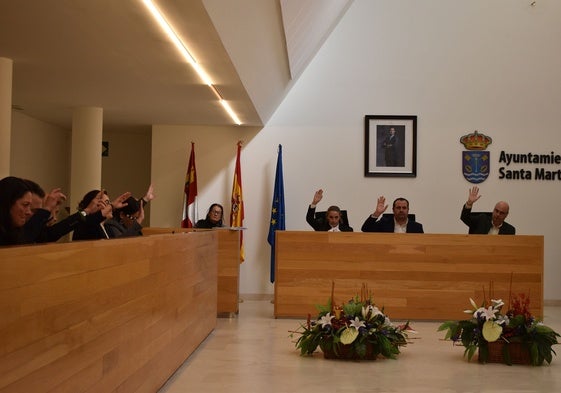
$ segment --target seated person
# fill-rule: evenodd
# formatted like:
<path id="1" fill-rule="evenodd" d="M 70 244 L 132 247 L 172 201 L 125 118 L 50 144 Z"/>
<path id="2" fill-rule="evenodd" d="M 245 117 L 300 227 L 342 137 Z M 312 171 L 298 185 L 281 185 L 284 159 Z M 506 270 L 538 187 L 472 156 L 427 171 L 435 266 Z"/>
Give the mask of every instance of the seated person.
<path id="1" fill-rule="evenodd" d="M 341 210 L 336 206 L 330 206 L 327 211 L 325 217 L 317 217 L 315 213 L 316 206 L 321 200 L 323 196 L 323 190 L 321 189 L 315 192 L 312 202 L 309 206 L 306 216 L 307 223 L 316 231 L 345 232 L 352 232 L 353 228 L 341 221 Z"/>
<path id="2" fill-rule="evenodd" d="M 24 180 L 13 176 L 9 176 L 0 180 L 0 246 L 14 245 L 19 244 L 25 244 L 25 239 L 24 226 L 32 216 L 32 194 L 30 189 Z"/>
<path id="3" fill-rule="evenodd" d="M 113 217 L 104 221 L 103 226 L 109 238 L 131 237 L 138 236 L 142 236 L 142 223 L 144 219 L 144 211 L 143 204 L 133 197 L 132 196 L 125 200 L 123 207 L 115 210 L 113 213 Z"/>
<path id="4" fill-rule="evenodd" d="M 78 214 L 80 219 L 73 227 L 73 231 L 72 240 L 89 240 L 106 239 L 110 237 L 101 223 L 112 217 L 113 211 L 125 206 L 126 200 L 130 197 L 131 193 L 127 192 L 121 195 L 112 202 L 110 202 L 106 190 L 92 190 L 85 194 L 83 198 L 78 205 Z M 68 218 L 76 216 L 72 215 Z"/>
<path id="5" fill-rule="evenodd" d="M 35 243 L 40 242 L 55 241 L 70 231 L 71 229 L 64 231 L 60 225 L 53 228 L 48 224 L 56 218 L 56 213 L 62 202 L 66 200 L 66 196 L 62 193 L 60 188 L 54 188 L 47 195 L 40 185 L 33 181 L 28 179 L 22 179 L 28 187 L 32 195 L 32 206 L 31 204 L 32 215 L 25 225 L 24 230 L 25 243 Z"/>
<path id="6" fill-rule="evenodd" d="M 195 228 L 201 228 L 208 229 L 216 227 L 223 227 L 223 206 L 217 203 L 213 203 L 209 208 L 205 219 L 201 219 L 196 222 Z"/>
<path id="7" fill-rule="evenodd" d="M 389 205 L 385 205 L 385 197 L 380 196 L 377 201 L 377 205 L 375 211 L 365 221 L 361 229 L 364 232 L 383 232 L 406 233 L 424 233 L 422 224 L 408 219 L 409 207 L 409 202 L 404 198 L 398 198 L 393 201 L 393 216 L 386 217 L 382 215 Z"/>
<path id="8" fill-rule="evenodd" d="M 471 213 L 472 205 L 482 196 L 478 194 L 479 188 L 475 186 L 469 190 L 468 199 L 462 208 L 461 219 L 469 228 L 469 234 L 488 234 L 511 235 L 515 235 L 515 227 L 504 221 L 508 215 L 509 211 L 509 206 L 507 202 L 501 201 L 497 202 L 492 213 L 491 217 L 485 214 L 476 215 Z"/>

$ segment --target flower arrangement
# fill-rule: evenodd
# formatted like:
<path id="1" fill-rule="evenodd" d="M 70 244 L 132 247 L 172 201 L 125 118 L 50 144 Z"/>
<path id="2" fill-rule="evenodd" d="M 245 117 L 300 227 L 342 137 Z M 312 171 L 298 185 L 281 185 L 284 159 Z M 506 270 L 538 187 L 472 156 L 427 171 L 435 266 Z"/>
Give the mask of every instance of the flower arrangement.
<path id="1" fill-rule="evenodd" d="M 365 359 L 374 360 L 380 355 L 387 358 L 395 358 L 400 352 L 399 347 L 407 345 L 407 333 L 412 331 L 407 323 L 400 326 L 394 326 L 386 315 L 373 303 L 371 295 L 363 285 L 360 299 L 358 295 L 338 307 L 333 304 L 333 287 L 331 297 L 326 306 L 316 306 L 319 312 L 317 319 L 312 321 L 310 315 L 308 315 L 307 323 L 300 326 L 301 330 L 292 333 L 301 334 L 294 345 L 300 350 L 302 356 L 313 354 L 319 346 L 323 352 L 325 358 L 350 359 Z"/>
<path id="2" fill-rule="evenodd" d="M 551 346 L 558 343 L 557 339 L 560 335 L 532 316 L 529 310 L 530 298 L 521 294 L 515 297 L 511 297 L 511 305 L 506 313 L 501 313 L 504 302 L 500 299 L 492 299 L 489 304 L 484 301 L 482 305 L 478 307 L 474 300 L 470 298 L 472 308 L 463 312 L 473 315 L 470 319 L 458 321 L 448 321 L 439 326 L 438 331 L 447 330 L 445 339 L 450 339 L 455 343 L 459 343 L 465 347 L 464 356 L 471 360 L 476 350 L 478 350 L 478 360 L 482 363 L 502 361 L 510 366 L 514 363 L 531 364 L 535 366 L 542 365 L 544 361 L 551 363 L 553 354 L 557 355 Z"/>

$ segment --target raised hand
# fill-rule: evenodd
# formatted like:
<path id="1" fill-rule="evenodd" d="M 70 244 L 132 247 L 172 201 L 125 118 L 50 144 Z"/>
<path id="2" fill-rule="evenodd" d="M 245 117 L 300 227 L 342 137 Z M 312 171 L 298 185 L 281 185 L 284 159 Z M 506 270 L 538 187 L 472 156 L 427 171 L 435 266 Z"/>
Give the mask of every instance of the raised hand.
<path id="1" fill-rule="evenodd" d="M 380 215 L 384 213 L 386 210 L 388 206 L 385 202 L 386 202 L 384 195 L 377 198 L 377 205 L 375 210 L 373 214 L 376 218 L 380 217 Z"/>
<path id="2" fill-rule="evenodd" d="M 146 193 L 143 197 L 142 200 L 147 203 L 151 201 L 151 200 L 155 198 L 154 192 L 154 188 L 152 184 L 151 183 Z"/>
<path id="3" fill-rule="evenodd" d="M 133 194 L 130 192 L 125 192 L 114 200 L 113 200 L 111 204 L 113 207 L 113 209 L 120 209 L 123 207 L 128 205 L 128 203 L 124 202 Z"/>
<path id="4" fill-rule="evenodd" d="M 64 201 L 68 198 L 62 193 L 61 188 L 56 188 L 52 190 L 45 196 L 45 197 L 43 201 L 43 208 L 51 212 Z"/>
<path id="5" fill-rule="evenodd" d="M 473 204 L 474 203 L 482 196 L 480 195 L 479 194 L 479 189 L 476 185 L 469 190 L 468 199 L 466 203 L 466 207 L 469 208 L 471 208 Z"/>
<path id="6" fill-rule="evenodd" d="M 323 191 L 324 190 L 320 189 L 316 191 L 314 195 L 313 200 L 311 204 L 315 206 L 316 205 L 320 202 L 323 196 Z"/>

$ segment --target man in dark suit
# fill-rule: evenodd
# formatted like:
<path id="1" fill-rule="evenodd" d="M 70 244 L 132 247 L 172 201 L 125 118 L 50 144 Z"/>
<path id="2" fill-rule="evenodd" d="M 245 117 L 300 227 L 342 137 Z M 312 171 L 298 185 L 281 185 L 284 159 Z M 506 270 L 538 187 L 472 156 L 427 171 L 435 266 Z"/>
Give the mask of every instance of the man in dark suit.
<path id="1" fill-rule="evenodd" d="M 511 235 L 515 235 L 515 227 L 504 221 L 508 215 L 509 211 L 509 204 L 504 201 L 499 201 L 495 206 L 491 217 L 485 214 L 473 215 L 471 213 L 472 206 L 480 197 L 478 187 L 475 186 L 470 189 L 467 202 L 463 206 L 460 219 L 469 227 L 469 234 L 488 234 Z"/>
<path id="2" fill-rule="evenodd" d="M 380 196 L 377 201 L 376 210 L 365 221 L 361 229 L 364 232 L 384 232 L 407 233 L 424 233 L 422 224 L 408 219 L 409 207 L 409 202 L 404 198 L 398 198 L 393 201 L 393 216 L 386 217 L 382 215 L 388 206 L 385 202 L 385 197 Z"/>
<path id="3" fill-rule="evenodd" d="M 384 151 L 385 162 L 386 166 L 392 167 L 397 166 L 397 144 L 398 142 L 396 132 L 394 127 L 390 127 L 389 133 L 387 135 L 383 143 Z"/>
<path id="4" fill-rule="evenodd" d="M 323 190 L 321 189 L 315 192 L 312 203 L 309 205 L 306 217 L 307 223 L 316 231 L 343 232 L 352 232 L 353 228 L 341 220 L 341 210 L 336 206 L 330 206 L 325 215 L 320 217 L 315 214 L 316 205 L 320 202 L 323 196 Z"/>

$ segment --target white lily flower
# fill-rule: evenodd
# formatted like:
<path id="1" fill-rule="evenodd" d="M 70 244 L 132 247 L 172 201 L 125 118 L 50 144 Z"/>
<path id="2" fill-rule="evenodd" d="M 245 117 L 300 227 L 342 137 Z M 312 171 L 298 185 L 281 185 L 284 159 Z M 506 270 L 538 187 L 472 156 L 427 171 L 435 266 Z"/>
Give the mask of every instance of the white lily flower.
<path id="1" fill-rule="evenodd" d="M 362 306 L 362 312 L 361 312 L 363 319 L 368 320 L 372 319 L 376 316 L 379 315 L 383 315 L 383 313 L 375 306 L 372 305 Z M 370 316 L 368 318 L 368 316 L 370 312 Z"/>
<path id="2" fill-rule="evenodd" d="M 360 318 L 356 317 L 355 318 L 354 320 L 350 322 L 350 326 L 353 327 L 358 330 L 361 327 L 365 327 L 365 322 L 358 319 Z"/>
<path id="3" fill-rule="evenodd" d="M 482 307 L 476 310 L 473 315 L 474 318 L 478 318 L 479 314 L 485 321 L 489 320 L 493 320 L 495 319 L 495 315 L 498 311 L 499 310 L 495 309 L 491 306 L 487 308 Z"/>
<path id="4" fill-rule="evenodd" d="M 321 324 L 323 329 L 327 325 L 331 326 L 331 320 L 335 317 L 328 313 L 326 315 L 322 316 L 320 320 L 319 319 L 318 324 Z"/>
<path id="5" fill-rule="evenodd" d="M 498 324 L 502 326 L 508 326 L 509 324 L 509 320 L 508 316 L 504 315 L 498 315 L 496 322 Z"/>
<path id="6" fill-rule="evenodd" d="M 371 308 L 371 306 L 369 305 L 367 306 L 363 306 L 361 312 L 362 316 L 366 321 L 368 313 Z"/>
<path id="7" fill-rule="evenodd" d="M 372 312 L 373 316 L 382 315 L 384 314 L 377 308 L 379 307 L 373 306 L 372 307 Z"/>
<path id="8" fill-rule="evenodd" d="M 497 309 L 503 306 L 504 305 L 504 301 L 503 303 L 502 299 L 492 299 L 491 301 L 493 308 L 495 308 Z"/>
<path id="9" fill-rule="evenodd" d="M 474 307 L 472 308 L 477 310 L 479 308 L 475 302 L 471 297 L 470 300 L 469 298 L 471 305 Z"/>

